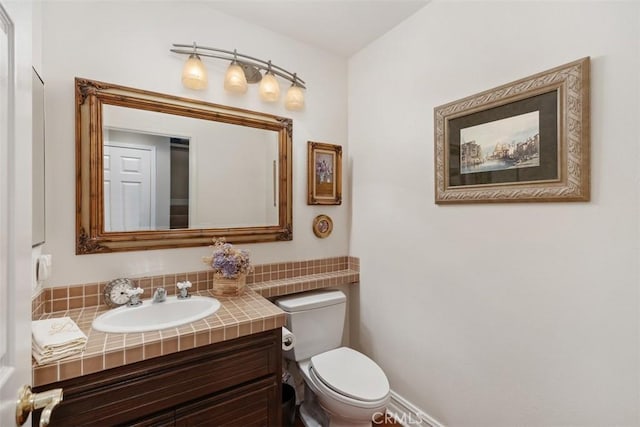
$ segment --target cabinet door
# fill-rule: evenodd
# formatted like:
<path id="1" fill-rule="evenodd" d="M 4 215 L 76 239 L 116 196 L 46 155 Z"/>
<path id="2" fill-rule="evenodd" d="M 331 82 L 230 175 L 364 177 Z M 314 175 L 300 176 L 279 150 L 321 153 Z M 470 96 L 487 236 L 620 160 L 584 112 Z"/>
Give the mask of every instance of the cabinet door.
<path id="1" fill-rule="evenodd" d="M 279 385 L 271 378 L 231 390 L 231 391 L 207 398 L 180 408 L 176 410 L 175 427 L 217 426 L 280 426 L 280 404 L 273 404 L 280 401 L 278 394 Z"/>
<path id="2" fill-rule="evenodd" d="M 175 424 L 175 411 L 171 410 L 163 413 L 152 416 L 147 417 L 138 420 L 131 423 L 126 424 L 127 427 L 173 427 Z"/>
<path id="3" fill-rule="evenodd" d="M 61 382 L 47 387 L 62 387 L 65 391 L 65 398 L 53 413 L 50 425 L 54 427 L 127 425 L 130 421 L 156 415 L 175 407 L 180 408 L 193 402 L 263 378 L 278 378 L 281 371 L 281 341 L 278 329 L 225 342 L 188 350 Z M 35 426 L 39 419 L 37 415 L 32 418 Z M 277 402 L 281 401 L 278 394 Z"/>

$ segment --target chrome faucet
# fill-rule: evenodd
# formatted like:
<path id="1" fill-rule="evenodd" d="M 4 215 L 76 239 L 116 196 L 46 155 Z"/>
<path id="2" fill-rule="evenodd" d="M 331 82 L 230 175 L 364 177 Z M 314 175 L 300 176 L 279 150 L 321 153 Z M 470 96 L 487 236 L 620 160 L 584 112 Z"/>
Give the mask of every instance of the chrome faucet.
<path id="1" fill-rule="evenodd" d="M 143 292 L 143 289 L 139 287 L 135 287 L 137 288 L 125 289 L 125 294 L 129 297 L 129 301 L 127 303 L 128 306 L 137 306 L 142 304 L 142 301 L 139 300 L 140 296 Z"/>
<path id="2" fill-rule="evenodd" d="M 188 289 L 192 287 L 192 283 L 189 281 L 186 281 L 182 282 L 178 282 L 176 285 L 179 291 L 177 298 L 180 299 L 187 299 L 191 297 L 191 296 L 188 291 Z"/>
<path id="3" fill-rule="evenodd" d="M 166 292 L 164 288 L 156 288 L 156 289 L 153 296 L 153 303 L 157 303 L 164 302 L 166 299 Z"/>

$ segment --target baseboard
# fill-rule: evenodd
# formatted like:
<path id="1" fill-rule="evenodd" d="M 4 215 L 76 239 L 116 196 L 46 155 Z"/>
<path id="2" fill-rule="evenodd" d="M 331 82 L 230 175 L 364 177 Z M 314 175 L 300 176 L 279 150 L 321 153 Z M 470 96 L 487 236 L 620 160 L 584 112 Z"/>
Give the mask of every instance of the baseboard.
<path id="1" fill-rule="evenodd" d="M 391 398 L 386 411 L 399 423 L 405 427 L 445 427 L 444 425 L 410 402 L 392 390 L 391 393 Z"/>

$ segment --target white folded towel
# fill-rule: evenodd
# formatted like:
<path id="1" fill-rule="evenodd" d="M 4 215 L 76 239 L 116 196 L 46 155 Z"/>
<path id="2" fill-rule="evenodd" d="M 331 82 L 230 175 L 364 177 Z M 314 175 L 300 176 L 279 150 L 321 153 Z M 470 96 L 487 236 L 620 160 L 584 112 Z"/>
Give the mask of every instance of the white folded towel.
<path id="1" fill-rule="evenodd" d="M 32 354 L 38 364 L 42 364 L 61 359 L 83 351 L 86 345 L 87 339 L 86 335 L 80 330 L 75 322 L 70 317 L 63 317 L 34 321 L 32 323 Z"/>
<path id="2" fill-rule="evenodd" d="M 75 347 L 71 347 L 46 355 L 39 353 L 37 349 L 34 348 L 32 351 L 32 356 L 36 361 L 38 365 L 43 365 L 55 361 L 80 353 L 84 351 L 85 345 L 79 345 Z"/>

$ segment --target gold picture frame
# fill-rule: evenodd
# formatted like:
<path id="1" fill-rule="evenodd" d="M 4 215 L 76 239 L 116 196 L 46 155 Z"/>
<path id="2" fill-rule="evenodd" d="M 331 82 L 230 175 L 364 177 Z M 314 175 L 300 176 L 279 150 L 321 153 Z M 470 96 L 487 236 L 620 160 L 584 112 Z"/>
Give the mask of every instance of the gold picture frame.
<path id="1" fill-rule="evenodd" d="M 75 78 L 76 148 L 76 255 L 114 252 L 206 246 L 211 244 L 212 239 L 224 237 L 228 243 L 247 243 L 291 241 L 293 237 L 293 194 L 292 119 L 218 104 L 81 78 Z M 223 123 L 244 129 L 259 130 L 271 133 L 275 146 L 273 172 L 267 175 L 269 180 L 273 179 L 273 205 L 277 216 L 272 220 L 252 225 L 205 224 L 184 228 L 166 228 L 111 231 L 106 227 L 105 208 L 104 161 L 105 107 L 117 107 L 130 114 L 148 112 L 200 120 L 204 123 Z M 209 134 L 209 141 L 217 140 L 214 135 Z M 271 164 L 265 163 L 266 170 L 271 169 Z M 222 141 L 226 140 L 226 136 L 217 138 Z"/>
<path id="2" fill-rule="evenodd" d="M 313 231 L 315 235 L 319 238 L 324 238 L 328 237 L 331 233 L 333 228 L 333 223 L 331 218 L 326 215 L 322 214 L 315 217 L 313 223 Z"/>
<path id="3" fill-rule="evenodd" d="M 589 56 L 570 63 L 434 108 L 435 169 L 435 204 L 504 202 L 543 202 L 588 201 L 590 197 L 590 185 Z"/>
<path id="4" fill-rule="evenodd" d="M 308 141 L 308 194 L 307 203 L 310 205 L 340 205 L 342 201 L 342 194 L 341 190 L 342 182 L 342 146 L 318 142 Z"/>

